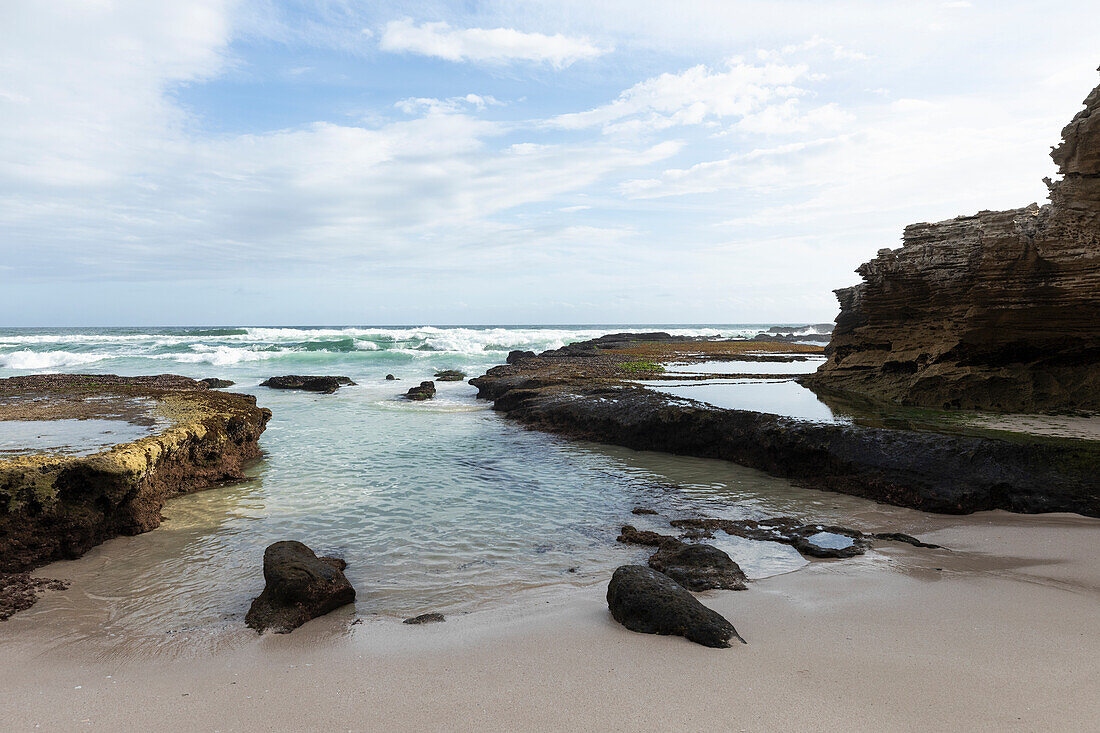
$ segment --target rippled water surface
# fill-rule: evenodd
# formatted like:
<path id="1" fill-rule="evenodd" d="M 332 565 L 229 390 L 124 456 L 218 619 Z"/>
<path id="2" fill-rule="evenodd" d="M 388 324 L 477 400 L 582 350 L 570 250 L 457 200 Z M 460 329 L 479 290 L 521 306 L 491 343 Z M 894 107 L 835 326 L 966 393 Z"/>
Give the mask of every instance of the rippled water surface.
<path id="1" fill-rule="evenodd" d="M 698 513 L 728 517 L 799 516 L 827 522 L 879 509 L 862 500 L 792 487 L 786 481 L 728 463 L 663 455 L 570 441 L 520 428 L 488 409 L 466 382 L 440 383 L 436 400 L 411 404 L 397 395 L 442 368 L 458 368 L 473 376 L 504 360 L 508 348 L 542 349 L 615 329 L 423 329 L 397 334 L 367 329 L 221 329 L 205 334 L 116 332 L 47 334 L 0 332 L 0 351 L 9 361 L 52 365 L 0 369 L 0 375 L 59 369 L 141 374 L 169 372 L 231 379 L 275 414 L 261 440 L 265 456 L 250 466 L 247 482 L 176 498 L 165 507 L 166 523 L 156 531 L 106 542 L 78 560 L 52 566 L 52 574 L 74 580 L 71 590 L 47 595 L 34 609 L 10 620 L 9 625 L 30 624 L 63 614 L 71 634 L 148 635 L 167 641 L 180 631 L 240 629 L 250 601 L 263 587 L 260 566 L 264 547 L 279 539 L 299 539 L 322 553 L 343 556 L 358 594 L 356 606 L 343 614 L 406 616 L 434 610 L 454 614 L 506 601 L 523 589 L 602 582 L 617 564 L 645 559 L 648 550 L 614 542 L 622 524 L 668 531 L 667 519 Z M 721 538 L 725 548 L 753 578 L 799 568 L 805 562 L 785 546 Z M 287 373 L 344 374 L 359 383 L 329 396 L 258 387 L 265 377 Z M 671 330 L 684 333 L 737 333 L 736 328 L 718 326 Z M 640 505 L 659 511 L 659 517 L 632 515 L 631 509 Z M 84 354 L 85 364 L 64 363 L 63 353 Z"/>
<path id="2" fill-rule="evenodd" d="M 105 419 L 58 419 L 54 420 L 0 420 L 0 454 L 15 454 L 33 452 L 53 452 L 76 456 L 91 454 L 111 445 L 136 440 L 153 432 L 153 427 L 138 425 L 125 420 Z"/>

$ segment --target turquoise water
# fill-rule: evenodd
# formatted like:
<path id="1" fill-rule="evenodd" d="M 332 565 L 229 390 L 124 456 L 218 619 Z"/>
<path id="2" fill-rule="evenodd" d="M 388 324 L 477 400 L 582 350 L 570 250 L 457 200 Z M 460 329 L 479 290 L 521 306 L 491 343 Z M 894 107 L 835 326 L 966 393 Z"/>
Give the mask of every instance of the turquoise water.
<path id="1" fill-rule="evenodd" d="M 457 613 L 504 601 L 524 589 L 602 582 L 618 563 L 643 560 L 647 551 L 614 542 L 622 523 L 668 531 L 666 519 L 700 512 L 733 518 L 792 514 L 820 521 L 840 521 L 874 505 L 866 501 L 791 487 L 786 481 L 735 465 L 575 442 L 520 428 L 488 409 L 466 382 L 439 383 L 436 400 L 411 404 L 397 395 L 443 368 L 458 368 L 474 376 L 503 361 L 509 348 L 540 350 L 624 328 L 579 328 L 259 329 L 208 329 L 0 331 L 0 376 L 46 371 L 90 371 L 126 374 L 175 373 L 231 379 L 275 414 L 260 442 L 265 456 L 250 467 L 248 482 L 173 499 L 164 511 L 169 520 L 157 531 L 111 541 L 64 567 L 74 589 L 50 596 L 20 619 L 71 611 L 73 594 L 82 594 L 98 629 L 118 634 L 239 627 L 250 601 L 264 585 L 259 567 L 265 545 L 281 539 L 299 539 L 320 552 L 344 556 L 359 598 L 351 614 L 400 616 L 432 611 Z M 268 376 L 292 373 L 347 375 L 359 383 L 330 396 L 258 387 Z M 753 578 L 795 568 L 803 561 L 761 543 L 736 543 L 731 552 Z M 640 326 L 694 335 L 754 333 L 763 326 Z M 658 519 L 630 514 L 638 504 L 662 512 Z"/>

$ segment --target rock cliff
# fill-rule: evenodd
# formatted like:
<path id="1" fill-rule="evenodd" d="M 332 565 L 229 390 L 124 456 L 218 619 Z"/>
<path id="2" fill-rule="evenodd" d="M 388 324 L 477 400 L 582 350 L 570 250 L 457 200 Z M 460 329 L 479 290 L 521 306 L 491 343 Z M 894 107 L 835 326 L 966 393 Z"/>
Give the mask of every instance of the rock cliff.
<path id="1" fill-rule="evenodd" d="M 1048 182 L 1050 204 L 999 212 L 987 211 L 934 224 L 920 223 L 905 227 L 902 248 L 881 250 L 877 257 L 857 269 L 864 282 L 836 292 L 841 308 L 823 367 L 803 382 L 814 388 L 838 389 L 905 404 L 952 408 L 1026 411 L 1100 410 L 1100 90 L 1097 86 L 1085 100 L 1085 106 L 1062 131 L 1063 142 L 1050 153 L 1062 177 Z"/>

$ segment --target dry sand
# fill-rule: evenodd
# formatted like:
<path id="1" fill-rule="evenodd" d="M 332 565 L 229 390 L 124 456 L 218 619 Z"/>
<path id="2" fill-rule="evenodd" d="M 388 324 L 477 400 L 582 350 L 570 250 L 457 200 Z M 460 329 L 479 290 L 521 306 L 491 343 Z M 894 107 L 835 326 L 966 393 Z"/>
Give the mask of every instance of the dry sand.
<path id="1" fill-rule="evenodd" d="M 1100 730 L 1100 522 L 1071 515 L 1018 516 L 995 512 L 966 517 L 933 517 L 921 536 L 950 548 L 949 552 L 883 544 L 873 553 L 851 561 L 817 561 L 804 570 L 754 583 L 748 591 L 707 594 L 701 598 L 732 620 L 749 645 L 714 651 L 676 638 L 632 634 L 610 620 L 600 587 L 527 596 L 503 609 L 478 612 L 422 628 L 374 618 L 354 626 L 330 617 L 312 622 L 292 635 L 251 638 L 220 651 L 189 652 L 186 646 L 154 657 L 116 645 L 109 653 L 88 642 L 54 644 L 56 621 L 35 628 L 0 625 L 0 721 L 4 730 L 434 731 L 575 730 L 645 731 Z"/>

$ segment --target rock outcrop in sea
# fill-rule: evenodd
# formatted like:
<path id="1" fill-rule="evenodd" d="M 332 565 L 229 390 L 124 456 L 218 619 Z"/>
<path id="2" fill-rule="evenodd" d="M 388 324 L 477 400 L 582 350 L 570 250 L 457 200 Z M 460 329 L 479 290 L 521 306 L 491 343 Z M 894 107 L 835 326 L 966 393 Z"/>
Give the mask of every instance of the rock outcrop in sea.
<path id="1" fill-rule="evenodd" d="M 325 394 L 332 394 L 342 386 L 354 386 L 356 383 L 346 376 L 320 376 L 287 375 L 271 377 L 259 385 L 276 389 L 291 389 L 318 392 Z"/>
<path id="2" fill-rule="evenodd" d="M 804 383 L 816 388 L 843 390 L 899 403 L 940 408 L 982 409 L 1017 412 L 1079 410 L 1100 410 L 1100 90 L 1099 86 L 1086 97 L 1085 106 L 1062 131 L 1063 142 L 1051 152 L 1062 180 L 1047 180 L 1050 203 L 1006 211 L 986 211 L 937 223 L 918 223 L 905 228 L 902 248 L 881 250 L 876 258 L 857 268 L 864 282 L 836 292 L 841 307 L 825 365 Z"/>
<path id="3" fill-rule="evenodd" d="M 55 374 L 14 377 L 0 380 L 0 420 L 33 421 L 62 421 L 79 426 L 87 420 L 109 420 L 123 428 L 144 430 L 145 436 L 85 452 L 67 452 L 65 447 L 28 452 L 0 460 L 0 572 L 22 572 L 55 560 L 76 558 L 95 545 L 116 536 L 137 534 L 158 527 L 162 520 L 161 507 L 173 496 L 243 478 L 242 465 L 261 453 L 257 442 L 272 413 L 257 406 L 255 396 L 215 391 L 197 381 L 181 376 L 123 377 L 112 375 Z"/>
<path id="4" fill-rule="evenodd" d="M 436 393 L 436 387 L 433 381 L 427 380 L 421 382 L 420 385 L 410 388 L 403 396 L 407 399 L 414 401 L 423 401 L 433 399 Z"/>

